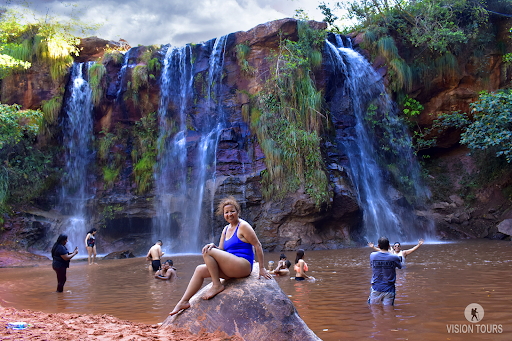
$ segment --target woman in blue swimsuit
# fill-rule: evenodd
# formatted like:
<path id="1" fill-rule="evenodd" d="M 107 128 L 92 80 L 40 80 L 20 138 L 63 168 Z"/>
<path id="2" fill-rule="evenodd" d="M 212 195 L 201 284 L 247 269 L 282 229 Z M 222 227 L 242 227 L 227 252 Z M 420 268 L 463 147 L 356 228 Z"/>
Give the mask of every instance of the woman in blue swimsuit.
<path id="1" fill-rule="evenodd" d="M 225 289 L 219 278 L 227 279 L 248 277 L 251 273 L 254 257 L 253 248 L 254 246 L 259 263 L 259 278 L 262 276 L 267 279 L 273 278 L 264 267 L 264 259 L 262 247 L 252 227 L 245 221 L 239 218 L 240 211 L 240 206 L 234 197 L 230 196 L 222 200 L 218 206 L 217 214 L 223 214 L 228 224 L 224 229 L 221 236 L 220 242 L 218 247 L 213 243 L 205 245 L 202 250 L 203 257 L 205 264 L 197 266 L 195 271 L 183 296 L 170 314 L 173 315 L 184 309 L 188 309 L 190 306 L 189 299 L 200 289 L 205 278 L 211 277 L 212 281 L 212 287 L 204 294 L 203 299 L 210 299 Z"/>

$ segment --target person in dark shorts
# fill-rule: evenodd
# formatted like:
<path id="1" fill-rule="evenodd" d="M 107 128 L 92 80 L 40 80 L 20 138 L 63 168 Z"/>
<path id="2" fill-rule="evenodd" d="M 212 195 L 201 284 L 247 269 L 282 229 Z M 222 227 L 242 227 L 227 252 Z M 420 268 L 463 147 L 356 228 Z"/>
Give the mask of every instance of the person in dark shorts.
<path id="1" fill-rule="evenodd" d="M 164 243 L 160 240 L 158 240 L 150 249 L 146 257 L 146 260 L 151 261 L 151 264 L 153 271 L 157 271 L 161 268 L 161 264 L 160 260 L 164 253 L 163 251 L 162 253 L 161 247 Z"/>
<path id="2" fill-rule="evenodd" d="M 65 283 L 67 279 L 66 274 L 67 269 L 69 266 L 70 261 L 78 252 L 77 246 L 71 254 L 65 246 L 68 238 L 66 234 L 61 234 L 53 246 L 51 252 L 53 260 L 52 267 L 56 273 L 58 283 L 56 292 L 63 292 L 63 288 Z"/>

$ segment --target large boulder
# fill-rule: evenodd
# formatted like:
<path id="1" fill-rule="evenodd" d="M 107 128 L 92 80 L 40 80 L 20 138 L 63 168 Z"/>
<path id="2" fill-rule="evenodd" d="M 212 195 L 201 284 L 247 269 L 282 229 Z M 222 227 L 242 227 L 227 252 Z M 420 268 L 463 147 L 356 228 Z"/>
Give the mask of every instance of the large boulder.
<path id="1" fill-rule="evenodd" d="M 224 280 L 225 290 L 210 300 L 203 300 L 202 296 L 212 285 L 207 285 L 190 299 L 191 308 L 168 318 L 164 321 L 163 326 L 172 325 L 189 330 L 193 333 L 198 333 L 203 329 L 210 333 L 219 330 L 231 336 L 236 335 L 241 337 L 245 340 L 271 340 L 275 341 L 310 340 L 321 340 L 308 327 L 298 314 L 293 304 L 274 279 L 268 280 L 262 278 L 258 279 L 259 266 L 255 263 L 251 274 L 248 278 Z"/>
<path id="2" fill-rule="evenodd" d="M 497 227 L 499 232 L 506 235 L 512 236 L 512 219 L 504 219 Z"/>

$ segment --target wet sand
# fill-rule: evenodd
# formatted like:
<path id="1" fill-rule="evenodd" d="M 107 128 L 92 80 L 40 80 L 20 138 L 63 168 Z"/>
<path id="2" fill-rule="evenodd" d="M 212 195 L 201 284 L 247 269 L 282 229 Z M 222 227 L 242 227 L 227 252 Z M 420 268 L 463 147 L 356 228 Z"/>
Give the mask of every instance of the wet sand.
<path id="1" fill-rule="evenodd" d="M 90 314 L 47 313 L 25 309 L 19 310 L 9 307 L 0 307 L 0 340 L 7 340 L 106 340 L 131 340 L 135 341 L 142 340 L 181 340 L 185 341 L 202 340 L 226 340 L 239 341 L 243 339 L 236 336 L 230 337 L 219 331 L 213 333 L 201 332 L 197 335 L 185 330 L 176 328 L 172 326 L 161 327 L 157 324 L 148 324 L 126 321 L 107 314 L 96 315 Z M 6 268 L 51 266 L 51 262 L 48 258 L 23 251 L 0 250 L 0 268 Z M 23 330 L 15 330 L 8 328 L 8 324 L 14 322 L 25 322 L 31 325 Z"/>

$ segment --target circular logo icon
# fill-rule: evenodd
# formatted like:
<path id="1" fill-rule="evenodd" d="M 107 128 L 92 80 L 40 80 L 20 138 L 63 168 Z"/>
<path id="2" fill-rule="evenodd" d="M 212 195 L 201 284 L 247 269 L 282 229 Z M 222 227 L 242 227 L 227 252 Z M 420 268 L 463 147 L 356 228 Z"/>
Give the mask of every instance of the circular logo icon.
<path id="1" fill-rule="evenodd" d="M 484 310 L 481 305 L 480 305 L 476 303 L 471 303 L 465 308 L 464 315 L 466 319 L 470 322 L 475 323 L 479 322 L 483 319 L 484 315 Z"/>

